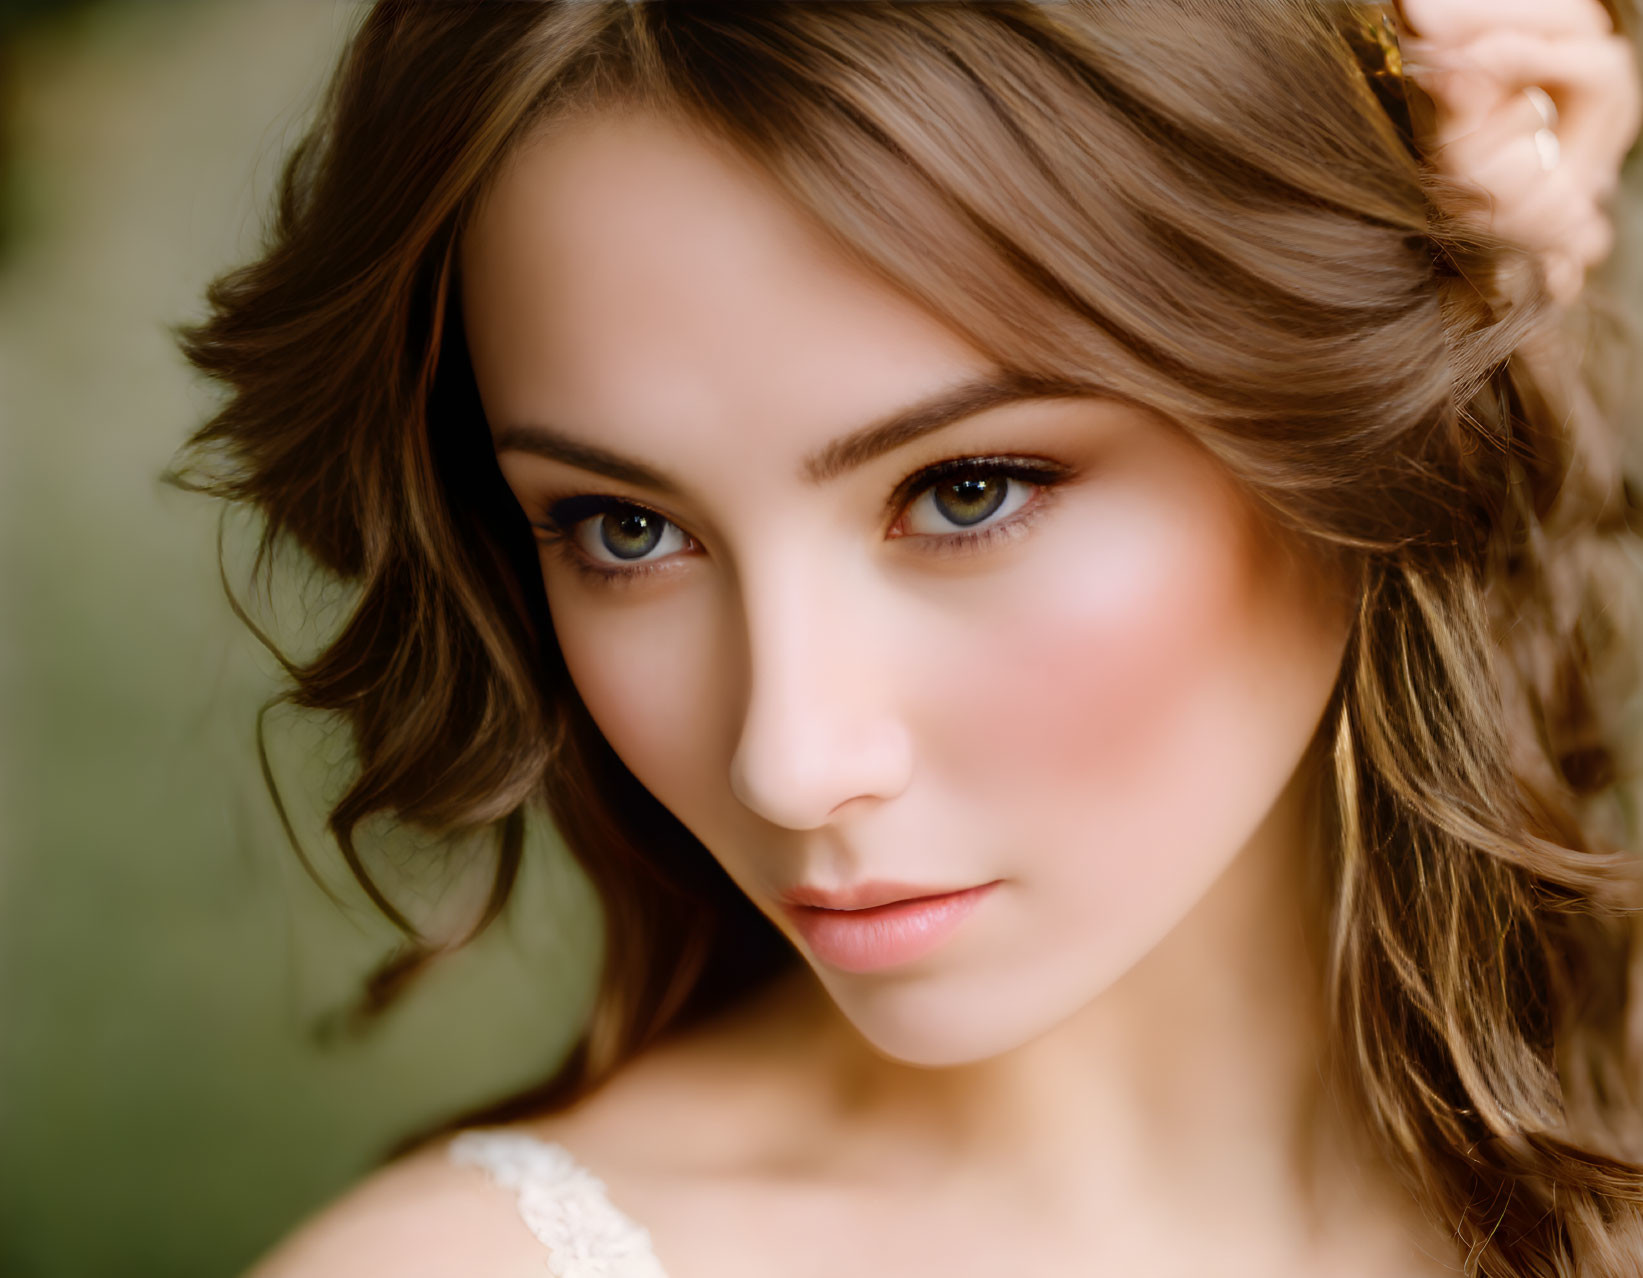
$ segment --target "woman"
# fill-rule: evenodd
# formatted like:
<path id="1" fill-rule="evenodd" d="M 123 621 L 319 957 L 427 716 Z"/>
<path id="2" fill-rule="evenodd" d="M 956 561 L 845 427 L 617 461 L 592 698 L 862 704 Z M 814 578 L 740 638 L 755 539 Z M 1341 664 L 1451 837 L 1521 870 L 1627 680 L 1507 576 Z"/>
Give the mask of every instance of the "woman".
<path id="1" fill-rule="evenodd" d="M 1626 971 L 1639 878 L 1620 796 L 1633 540 L 1611 414 L 1572 363 L 1584 269 L 1607 248 L 1601 203 L 1637 123 L 1631 56 L 1595 0 L 1499 29 L 1452 5 L 1409 5 L 1411 91 L 1389 12 L 1314 1 L 1015 4 L 382 4 L 364 19 L 315 128 L 290 161 L 268 252 L 218 285 L 187 352 L 232 395 L 193 441 L 191 482 L 263 511 L 271 544 L 289 540 L 359 590 L 348 622 L 316 658 L 291 665 L 294 701 L 349 721 L 360 767 L 331 824 L 348 861 L 414 944 L 370 991 L 379 1005 L 454 938 L 418 927 L 364 871 L 353 832 L 377 812 L 443 832 L 495 825 L 499 852 L 481 927 L 508 898 L 525 807 L 540 798 L 603 897 L 607 964 L 585 1037 L 554 1080 L 420 1144 L 269 1257 L 259 1274 L 885 1274 L 1636 1275 L 1643 1252 L 1643 1172 L 1633 1138 Z"/>

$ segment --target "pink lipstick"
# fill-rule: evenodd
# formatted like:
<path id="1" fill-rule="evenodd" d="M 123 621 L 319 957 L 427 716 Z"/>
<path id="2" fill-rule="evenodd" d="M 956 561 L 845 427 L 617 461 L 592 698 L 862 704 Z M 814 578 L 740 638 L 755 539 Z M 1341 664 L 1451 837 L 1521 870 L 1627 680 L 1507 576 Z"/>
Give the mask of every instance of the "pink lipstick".
<path id="1" fill-rule="evenodd" d="M 948 939 L 999 881 L 956 891 L 934 892 L 892 884 L 867 884 L 846 893 L 828 893 L 802 888 L 788 894 L 782 906 L 816 959 L 842 971 L 862 973 L 905 964 L 927 955 Z"/>

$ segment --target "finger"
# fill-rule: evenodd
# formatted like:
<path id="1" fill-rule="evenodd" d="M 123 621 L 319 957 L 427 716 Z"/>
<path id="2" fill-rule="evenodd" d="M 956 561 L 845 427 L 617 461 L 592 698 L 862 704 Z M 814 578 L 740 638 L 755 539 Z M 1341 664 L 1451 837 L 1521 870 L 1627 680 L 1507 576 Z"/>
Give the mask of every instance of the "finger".
<path id="1" fill-rule="evenodd" d="M 1532 86 L 1548 92 L 1557 109 L 1561 163 L 1585 171 L 1600 191 L 1610 189 L 1621 158 L 1635 139 L 1643 112 L 1643 92 L 1632 47 L 1621 37 L 1587 40 L 1546 41 L 1519 32 L 1497 31 L 1458 49 L 1440 51 L 1430 57 L 1437 68 L 1417 79 L 1439 104 L 1438 144 L 1489 125 L 1489 111 L 1499 112 L 1509 98 L 1524 127 L 1535 131 L 1544 126 L 1523 113 L 1529 103 L 1521 91 Z"/>
<path id="2" fill-rule="evenodd" d="M 1505 27 L 1517 28 L 1543 36 L 1564 37 L 1607 36 L 1614 27 L 1600 0 L 1401 0 L 1399 6 L 1408 29 L 1417 37 L 1450 45 L 1466 42 L 1482 34 Z"/>
<path id="3" fill-rule="evenodd" d="M 1584 287 L 1586 270 L 1584 266 L 1566 254 L 1554 252 L 1545 256 L 1542 262 L 1548 294 L 1560 304 L 1567 305 L 1576 300 Z"/>
<path id="4" fill-rule="evenodd" d="M 1545 251 L 1542 255 L 1548 290 L 1558 302 L 1571 302 L 1582 290 L 1589 269 L 1606 258 L 1612 248 L 1614 234 L 1612 222 L 1594 209 L 1591 215 L 1570 234 L 1563 245 Z"/>
<path id="5" fill-rule="evenodd" d="M 1543 108 L 1528 89 L 1496 93 L 1492 110 L 1478 122 L 1470 135 L 1479 138 L 1481 143 L 1505 146 L 1526 137 L 1532 138 L 1543 131 L 1555 133 L 1561 117 L 1554 102 Z"/>
<path id="6" fill-rule="evenodd" d="M 1535 84 L 1551 92 L 1561 112 L 1588 101 L 1608 102 L 1617 92 L 1629 98 L 1635 95 L 1636 65 L 1629 43 L 1622 37 L 1550 40 L 1517 31 L 1499 30 L 1483 35 L 1439 58 L 1439 64 L 1484 74 L 1515 90 Z"/>
<path id="7" fill-rule="evenodd" d="M 1437 158 L 1444 172 L 1479 190 L 1486 199 L 1488 225 L 1499 235 L 1537 249 L 1557 242 L 1589 199 L 1567 173 L 1544 170 L 1531 134 L 1518 133 L 1499 143 L 1478 134 L 1450 145 Z"/>
<path id="8" fill-rule="evenodd" d="M 1584 206 L 1583 215 L 1566 227 L 1556 247 L 1584 266 L 1589 266 L 1605 259 L 1613 248 L 1614 231 L 1612 222 L 1597 205 L 1589 203 Z"/>
<path id="9" fill-rule="evenodd" d="M 1451 68 L 1435 65 L 1405 63 L 1406 72 L 1432 100 L 1437 109 L 1432 142 L 1440 146 L 1455 138 L 1465 136 L 1477 130 L 1499 109 L 1508 92 L 1495 77 L 1474 68 Z"/>

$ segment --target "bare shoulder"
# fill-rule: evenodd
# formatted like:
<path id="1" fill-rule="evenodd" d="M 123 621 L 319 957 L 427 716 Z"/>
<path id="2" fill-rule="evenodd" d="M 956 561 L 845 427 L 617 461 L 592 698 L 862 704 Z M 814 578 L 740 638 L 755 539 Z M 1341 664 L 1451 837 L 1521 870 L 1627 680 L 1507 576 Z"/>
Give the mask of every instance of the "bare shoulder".
<path id="1" fill-rule="evenodd" d="M 498 1278 L 542 1274 L 541 1246 L 522 1224 L 510 1193 L 500 1188 L 478 1167 L 456 1165 L 448 1155 L 449 1140 L 438 1140 L 382 1168 L 302 1224 L 248 1273 L 245 1278 L 353 1278 L 362 1273 L 394 1274 L 396 1278 Z"/>
<path id="2" fill-rule="evenodd" d="M 613 1208 L 651 1233 L 674 1278 L 703 1273 L 729 1278 L 742 1273 L 722 1253 L 725 1238 L 738 1238 L 741 1250 L 754 1254 L 741 1209 L 817 1135 L 792 1075 L 793 1043 L 803 1034 L 807 1014 L 802 984 L 789 981 L 712 1024 L 649 1050 L 589 1096 L 566 1110 L 518 1122 L 503 1131 L 542 1144 L 554 1145 L 600 1181 Z M 453 1159 L 448 1138 L 439 1140 L 376 1172 L 294 1232 L 245 1278 L 353 1278 L 362 1273 L 391 1273 L 397 1278 L 503 1278 L 544 1273 L 545 1252 L 519 1213 L 514 1192 L 497 1184 L 483 1169 Z"/>

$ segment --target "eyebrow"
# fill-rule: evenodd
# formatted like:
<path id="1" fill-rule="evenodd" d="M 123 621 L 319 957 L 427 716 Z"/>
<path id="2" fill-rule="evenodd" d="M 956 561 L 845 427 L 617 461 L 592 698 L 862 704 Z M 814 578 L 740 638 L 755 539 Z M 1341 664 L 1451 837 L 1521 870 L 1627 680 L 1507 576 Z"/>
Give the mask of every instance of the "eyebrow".
<path id="1" fill-rule="evenodd" d="M 812 483 L 824 483 L 930 433 L 1004 404 L 1033 400 L 1091 395 L 1092 387 L 1013 374 L 994 372 L 948 387 L 831 442 L 807 456 L 801 466 L 802 475 Z M 493 442 L 497 453 L 518 451 L 556 461 L 663 494 L 677 494 L 680 486 L 665 474 L 621 454 L 575 439 L 545 424 L 514 424 L 497 429 Z"/>

